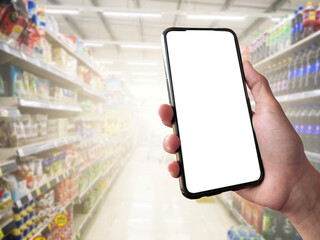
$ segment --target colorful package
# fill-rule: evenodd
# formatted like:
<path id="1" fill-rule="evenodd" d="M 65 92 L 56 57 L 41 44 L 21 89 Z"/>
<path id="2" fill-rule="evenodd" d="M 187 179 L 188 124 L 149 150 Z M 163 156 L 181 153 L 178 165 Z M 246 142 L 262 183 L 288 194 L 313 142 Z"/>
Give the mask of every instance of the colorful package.
<path id="1" fill-rule="evenodd" d="M 22 73 L 21 68 L 11 65 L 10 64 L 11 80 L 12 84 L 12 88 L 13 96 L 17 96 L 22 97 L 26 96 L 26 90 L 24 87 L 22 77 Z"/>
<path id="2" fill-rule="evenodd" d="M 50 80 L 38 78 L 37 83 L 37 89 L 38 97 L 43 100 L 49 100 L 50 92 Z"/>
<path id="3" fill-rule="evenodd" d="M 25 4 L 22 0 L 14 0 L 16 1 L 11 1 L 11 3 L 9 7 L 7 7 L 0 25 L 0 32 L 4 35 L 16 41 L 20 42 L 20 38 L 22 34 L 26 28 L 28 24 L 28 15 L 27 10 Z"/>
<path id="4" fill-rule="evenodd" d="M 8 87 L 6 81 L 4 79 L 4 72 L 3 74 L 4 69 L 0 68 L 0 96 L 8 96 Z"/>

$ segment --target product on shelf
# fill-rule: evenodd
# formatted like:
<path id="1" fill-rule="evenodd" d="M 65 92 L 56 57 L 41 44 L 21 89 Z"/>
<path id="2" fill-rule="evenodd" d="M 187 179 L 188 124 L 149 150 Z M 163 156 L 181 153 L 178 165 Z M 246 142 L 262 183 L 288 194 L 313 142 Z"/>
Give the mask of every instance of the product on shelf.
<path id="1" fill-rule="evenodd" d="M 22 197 L 26 195 L 28 191 L 27 188 L 27 183 L 26 179 L 23 178 L 18 176 L 15 176 L 11 174 L 7 175 L 6 175 L 4 179 L 8 182 L 8 185 L 10 189 L 12 200 L 15 201 L 19 200 Z"/>
<path id="2" fill-rule="evenodd" d="M 307 5 L 303 12 L 303 38 L 307 37 L 313 33 L 314 32 L 315 18 L 316 18 L 315 9 L 312 5 L 312 2 L 310 1 L 306 3 L 308 4 Z"/>
<path id="3" fill-rule="evenodd" d="M 0 224 L 7 220 L 7 218 L 11 217 L 12 215 L 12 202 L 10 190 L 8 184 L 5 180 L 0 178 Z"/>
<path id="4" fill-rule="evenodd" d="M 54 101 L 58 103 L 63 103 L 76 104 L 77 102 L 78 94 L 77 96 L 77 91 L 73 90 L 66 89 L 58 87 L 52 87 L 50 91 L 50 95 L 52 96 Z"/>
<path id="5" fill-rule="evenodd" d="M 36 187 L 39 187 L 41 183 L 43 183 L 44 178 L 43 177 L 42 163 L 39 159 L 33 158 L 29 159 L 28 160 L 28 161 L 20 163 L 18 166 L 19 170 L 15 173 L 14 174 L 15 176 L 20 177 L 26 180 L 27 189 L 32 190 Z"/>
<path id="6" fill-rule="evenodd" d="M 247 226 L 240 225 L 238 226 L 233 226 L 229 229 L 227 233 L 228 235 L 228 239 L 231 240 L 239 240 L 243 239 L 243 240 L 247 239 L 254 240 L 263 240 L 262 236 L 260 234 L 256 233 L 255 229 L 252 228 Z"/>
<path id="7" fill-rule="evenodd" d="M 20 41 L 21 43 L 21 37 L 25 29 L 28 25 L 28 14 L 27 9 L 23 1 L 21 0 L 14 0 L 16 1 L 11 0 L 9 6 L 5 5 L 6 4 L 2 5 L 2 19 L 0 23 L 0 38 L 16 46 Z M 13 43 L 10 41 L 13 40 Z"/>
<path id="8" fill-rule="evenodd" d="M 15 240 L 27 239 L 31 239 L 34 235 L 36 233 L 36 229 L 35 225 L 36 225 L 35 205 L 34 200 L 31 200 L 24 204 L 23 206 L 19 207 L 14 207 L 13 209 L 14 215 L 15 227 L 11 233 L 12 238 Z"/>

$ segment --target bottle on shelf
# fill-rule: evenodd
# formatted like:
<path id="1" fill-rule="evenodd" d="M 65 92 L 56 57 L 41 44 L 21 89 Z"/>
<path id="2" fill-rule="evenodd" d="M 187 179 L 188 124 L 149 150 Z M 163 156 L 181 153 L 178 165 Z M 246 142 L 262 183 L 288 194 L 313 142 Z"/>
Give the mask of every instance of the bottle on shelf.
<path id="1" fill-rule="evenodd" d="M 315 111 L 313 131 L 311 136 L 310 147 L 310 151 L 317 153 L 320 153 L 320 105 L 318 104 L 314 104 Z"/>
<path id="2" fill-rule="evenodd" d="M 319 2 L 318 7 L 316 10 L 316 14 L 314 28 L 314 32 L 318 32 L 316 31 L 320 30 L 320 4 Z"/>
<path id="3" fill-rule="evenodd" d="M 311 90 L 314 88 L 314 84 L 316 76 L 316 56 L 318 48 L 318 44 L 315 42 L 314 42 L 308 54 L 307 55 L 307 63 L 308 65 L 307 76 L 306 76 L 304 88 L 306 91 Z"/>
<path id="4" fill-rule="evenodd" d="M 294 79 L 295 73 L 295 62 L 297 54 L 297 52 L 294 52 L 293 57 L 289 57 L 288 62 L 288 73 L 287 82 L 284 94 L 286 94 L 290 93 L 290 88 L 291 90 L 292 83 Z"/>
<path id="5" fill-rule="evenodd" d="M 294 42 L 297 42 L 301 40 L 303 35 L 302 36 L 303 32 L 303 8 L 301 5 L 301 8 L 300 6 L 296 15 L 296 36 L 295 40 L 297 40 Z"/>
<path id="6" fill-rule="evenodd" d="M 299 119 L 300 119 L 300 137 L 305 147 L 307 148 L 306 142 L 307 136 L 306 138 L 307 132 L 307 124 L 309 120 L 308 117 L 311 110 L 311 108 L 310 104 L 305 104 L 302 111 L 301 112 Z"/>
<path id="7" fill-rule="evenodd" d="M 312 135 L 315 131 L 316 119 L 317 121 L 316 116 L 318 109 L 317 105 L 315 103 L 311 108 L 307 117 L 306 126 L 305 143 L 305 150 L 310 151 L 314 150 L 313 149 L 312 144 L 312 139 L 313 141 Z"/>
<path id="8" fill-rule="evenodd" d="M 297 40 L 296 40 L 297 38 L 297 34 L 296 36 L 297 30 L 297 25 L 296 20 L 297 22 L 297 15 L 298 11 L 296 11 L 295 10 L 294 15 L 291 20 L 291 45 L 295 44 Z"/>
<path id="9" fill-rule="evenodd" d="M 314 32 L 315 18 L 315 9 L 312 5 L 312 2 L 308 0 L 307 5 L 303 12 L 303 38 L 305 38 L 309 36 Z"/>
<path id="10" fill-rule="evenodd" d="M 295 72 L 293 80 L 291 85 L 290 92 L 290 93 L 294 93 L 298 91 L 298 86 L 301 78 L 302 68 L 303 59 L 304 51 L 303 49 L 300 49 L 299 53 L 295 58 Z"/>
<path id="11" fill-rule="evenodd" d="M 291 63 L 289 69 L 290 70 L 289 75 L 289 80 L 288 93 L 293 93 L 295 86 L 297 70 L 297 63 L 299 59 L 298 58 L 298 52 L 294 52 L 293 55 Z M 298 70 L 300 71 L 300 67 Z"/>
<path id="12" fill-rule="evenodd" d="M 307 57 L 310 51 L 311 47 L 309 46 L 307 46 L 305 52 L 301 56 L 300 58 L 301 62 L 300 79 L 298 83 L 298 87 L 297 92 L 301 92 L 305 90 L 304 88 L 307 76 L 308 70 L 308 68 Z"/>
<path id="13" fill-rule="evenodd" d="M 320 88 L 320 46 L 316 51 L 316 69 L 315 80 L 314 80 L 312 88 L 315 89 Z"/>

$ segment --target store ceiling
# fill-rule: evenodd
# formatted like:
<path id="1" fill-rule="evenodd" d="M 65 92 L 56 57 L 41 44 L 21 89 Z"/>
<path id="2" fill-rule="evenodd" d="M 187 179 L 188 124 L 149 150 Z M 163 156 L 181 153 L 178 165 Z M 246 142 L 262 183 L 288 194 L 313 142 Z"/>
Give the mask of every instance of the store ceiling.
<path id="1" fill-rule="evenodd" d="M 267 27 L 273 24 L 271 17 L 281 17 L 288 13 L 290 9 L 296 9 L 301 5 L 305 5 L 307 1 L 269 0 L 260 1 L 254 0 L 247 0 L 243 1 L 237 0 L 176 0 L 95 0 L 43 0 L 47 8 L 72 9 L 81 10 L 79 15 L 55 15 L 62 33 L 75 34 L 91 43 L 94 42 L 104 43 L 103 47 L 93 48 L 94 57 L 97 59 L 114 61 L 107 67 L 112 71 L 130 73 L 128 72 L 137 71 L 137 66 L 127 66 L 127 61 L 150 62 L 161 62 L 161 49 L 129 48 L 124 48 L 121 44 L 129 44 L 155 46 L 160 46 L 160 36 L 164 29 L 172 26 L 207 27 L 225 27 L 233 29 L 237 34 L 240 40 L 240 44 L 243 46 L 248 44 Z M 156 14 L 161 14 L 161 17 L 124 17 L 104 15 L 102 12 L 140 12 Z M 191 19 L 189 15 L 202 15 L 245 16 L 245 20 L 223 20 L 201 19 Z M 156 66 L 149 65 L 150 71 L 162 73 L 162 66 Z M 151 74 L 147 77 L 159 77 Z"/>

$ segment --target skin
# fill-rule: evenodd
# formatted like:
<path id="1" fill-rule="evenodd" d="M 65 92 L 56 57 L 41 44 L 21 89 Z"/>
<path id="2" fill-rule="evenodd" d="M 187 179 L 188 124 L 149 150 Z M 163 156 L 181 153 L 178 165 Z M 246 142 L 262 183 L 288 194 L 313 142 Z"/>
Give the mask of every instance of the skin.
<path id="1" fill-rule="evenodd" d="M 237 193 L 246 199 L 257 204 L 280 211 L 288 217 L 304 240 L 311 240 L 318 239 L 320 235 L 320 228 L 315 226 L 320 226 L 320 175 L 310 164 L 305 154 L 302 142 L 285 115 L 280 105 L 274 97 L 266 78 L 256 71 L 248 61 L 244 61 L 243 64 L 246 82 L 254 98 L 256 105 L 256 109 L 253 115 L 253 124 L 261 154 L 262 159 L 265 171 L 265 177 L 263 181 L 259 186 L 247 188 L 237 191 Z M 175 154 L 180 144 L 179 138 L 176 135 L 172 134 L 164 138 L 163 144 L 164 150 L 169 153 Z M 172 128 L 173 111 L 170 105 L 165 104 L 160 106 L 159 111 L 159 115 L 164 125 Z M 178 178 L 180 170 L 177 161 L 168 164 L 168 169 L 172 177 Z"/>

